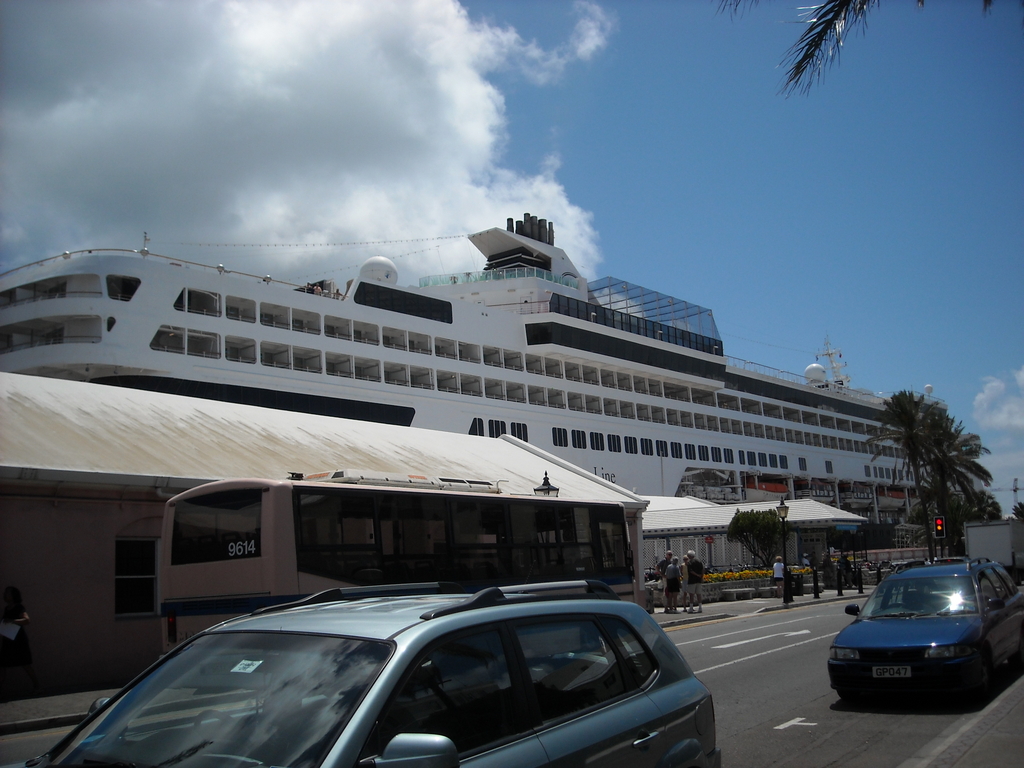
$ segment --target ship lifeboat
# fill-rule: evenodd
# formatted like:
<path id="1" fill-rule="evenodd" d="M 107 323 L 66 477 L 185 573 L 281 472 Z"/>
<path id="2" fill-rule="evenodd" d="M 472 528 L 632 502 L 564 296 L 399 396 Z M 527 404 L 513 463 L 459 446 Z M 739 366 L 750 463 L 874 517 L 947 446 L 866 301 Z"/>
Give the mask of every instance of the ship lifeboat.
<path id="1" fill-rule="evenodd" d="M 744 484 L 744 494 L 748 502 L 777 501 L 786 497 L 789 493 L 789 489 L 786 483 L 766 481 L 756 477 L 746 477 Z"/>
<path id="2" fill-rule="evenodd" d="M 879 487 L 877 496 L 879 509 L 888 511 L 901 509 L 905 506 L 906 494 L 905 490 L 899 488 L 885 487 Z"/>

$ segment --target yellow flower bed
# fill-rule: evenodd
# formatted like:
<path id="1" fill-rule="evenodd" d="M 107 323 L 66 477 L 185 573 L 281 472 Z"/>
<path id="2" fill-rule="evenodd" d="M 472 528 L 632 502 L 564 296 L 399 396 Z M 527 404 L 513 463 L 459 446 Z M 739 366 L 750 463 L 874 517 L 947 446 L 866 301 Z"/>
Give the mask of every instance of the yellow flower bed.
<path id="1" fill-rule="evenodd" d="M 769 579 L 773 577 L 773 571 L 768 569 L 762 569 L 752 570 L 751 569 L 740 571 L 731 571 L 716 573 L 710 573 L 705 576 L 705 583 L 727 582 L 732 581 L 763 579 Z M 790 568 L 790 573 L 795 574 L 809 575 L 811 572 L 811 568 Z"/>

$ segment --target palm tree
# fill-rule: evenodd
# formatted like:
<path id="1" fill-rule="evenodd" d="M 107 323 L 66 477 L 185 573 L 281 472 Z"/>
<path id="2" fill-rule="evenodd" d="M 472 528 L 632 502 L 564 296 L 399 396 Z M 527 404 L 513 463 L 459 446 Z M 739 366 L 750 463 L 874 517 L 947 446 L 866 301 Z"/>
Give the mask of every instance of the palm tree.
<path id="1" fill-rule="evenodd" d="M 784 62 L 789 68 L 782 92 L 788 94 L 798 91 L 806 94 L 815 80 L 820 80 L 826 67 L 837 61 L 843 44 L 849 33 L 858 27 L 866 28 L 866 19 L 869 8 L 880 5 L 880 0 L 825 0 L 804 9 L 802 14 L 806 29 L 797 42 L 787 52 Z M 720 0 L 720 9 L 737 13 L 743 6 L 756 5 L 759 0 Z M 989 12 L 993 0 L 982 0 L 983 12 Z M 924 6 L 924 0 L 917 0 L 919 6 Z"/>
<path id="2" fill-rule="evenodd" d="M 929 449 L 931 445 L 930 432 L 935 411 L 934 404 L 925 402 L 925 397 L 907 390 L 896 393 L 886 401 L 885 408 L 880 418 L 881 427 L 877 433 L 868 439 L 868 444 L 891 443 L 901 449 L 904 455 L 904 461 L 912 473 L 918 500 L 923 504 L 925 496 L 922 485 L 923 479 L 922 471 L 930 458 Z M 934 559 L 934 544 L 930 529 L 926 524 L 926 537 L 930 557 Z"/>
<path id="3" fill-rule="evenodd" d="M 1024 521 L 1024 502 L 1018 502 L 1014 504 L 1012 510 L 1013 516 L 1018 519 Z"/>
<path id="4" fill-rule="evenodd" d="M 988 449 L 984 448 L 976 435 L 965 433 L 964 426 L 946 414 L 936 413 L 930 420 L 927 470 L 934 479 L 937 492 L 936 503 L 937 514 L 945 515 L 949 513 L 951 493 L 958 491 L 977 509 L 984 496 L 975 489 L 974 482 L 979 480 L 988 486 L 992 481 L 991 473 L 977 461 L 981 456 L 989 453 Z"/>

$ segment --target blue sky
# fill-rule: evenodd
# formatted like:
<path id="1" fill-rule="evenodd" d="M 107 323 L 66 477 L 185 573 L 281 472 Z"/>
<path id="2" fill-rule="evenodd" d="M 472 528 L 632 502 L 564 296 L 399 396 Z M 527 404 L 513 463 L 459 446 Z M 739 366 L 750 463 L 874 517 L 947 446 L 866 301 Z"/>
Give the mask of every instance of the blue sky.
<path id="1" fill-rule="evenodd" d="M 1020 3 L 998 0 L 986 16 L 980 0 L 887 0 L 871 11 L 866 32 L 850 35 L 837 65 L 805 96 L 781 96 L 781 59 L 800 33 L 796 0 L 765 1 L 737 16 L 719 14 L 716 0 L 575 3 L 546 0 L 409 0 L 405 2 L 213 2 L 4 0 L 0 10 L 0 270 L 77 247 L 140 247 L 144 229 L 159 252 L 297 280 L 329 275 L 346 279 L 365 257 L 379 252 L 396 260 L 404 284 L 423 274 L 478 267 L 479 256 L 459 241 L 431 239 L 486 229 L 528 211 L 554 220 L 559 242 L 591 277 L 611 274 L 712 308 L 729 355 L 800 373 L 828 337 L 841 350 L 854 386 L 884 393 L 928 385 L 993 452 L 987 461 L 1000 488 L 1024 475 L 1024 87 L 1024 38 Z M 261 243 L 261 249 L 196 244 Z M 1011 494 L 998 493 L 1007 512 Z"/>

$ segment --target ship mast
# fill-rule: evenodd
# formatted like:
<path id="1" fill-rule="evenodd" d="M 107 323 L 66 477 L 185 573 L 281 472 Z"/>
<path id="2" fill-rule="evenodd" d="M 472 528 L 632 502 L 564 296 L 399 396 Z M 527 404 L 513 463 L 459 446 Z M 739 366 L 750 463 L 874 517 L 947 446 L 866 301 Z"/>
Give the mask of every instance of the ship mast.
<path id="1" fill-rule="evenodd" d="M 841 388 L 846 388 L 850 381 L 850 377 L 842 373 L 847 364 L 841 361 L 842 355 L 841 349 L 832 347 L 828 336 L 826 334 L 824 349 L 819 351 L 816 355 L 816 359 L 824 357 L 828 360 L 834 386 Z"/>

